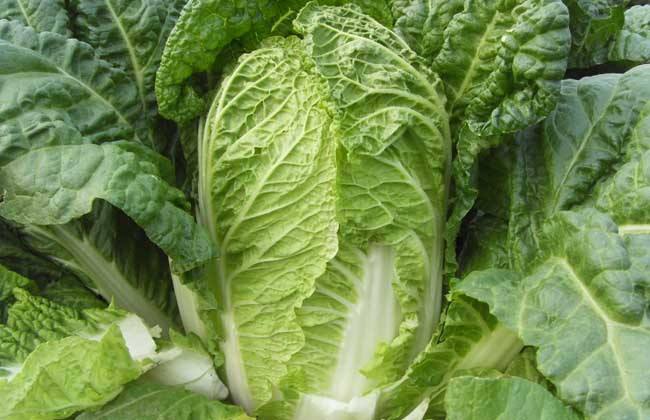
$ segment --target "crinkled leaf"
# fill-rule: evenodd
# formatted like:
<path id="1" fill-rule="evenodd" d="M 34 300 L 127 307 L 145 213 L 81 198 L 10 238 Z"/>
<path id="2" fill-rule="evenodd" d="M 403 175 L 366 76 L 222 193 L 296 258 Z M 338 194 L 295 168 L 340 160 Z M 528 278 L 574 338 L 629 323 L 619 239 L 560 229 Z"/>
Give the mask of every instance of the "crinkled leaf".
<path id="1" fill-rule="evenodd" d="M 44 343 L 28 356 L 18 374 L 9 381 L 0 380 L 0 388 L 3 398 L 3 403 L 0 407 L 0 416 L 14 420 L 31 420 L 65 418 L 78 411 L 103 405 L 119 394 L 124 384 L 138 377 L 141 371 L 140 363 L 132 359 L 119 329 L 112 326 L 101 339 L 96 341 L 76 336 L 69 337 Z"/>
<path id="2" fill-rule="evenodd" d="M 71 34 L 69 26 L 69 17 L 64 0 L 4 0 L 0 2 L 0 19 L 4 19 L 19 22 L 26 26 L 33 28 L 36 32 L 52 32 L 69 37 Z"/>
<path id="3" fill-rule="evenodd" d="M 578 420 L 580 417 L 543 387 L 527 380 L 518 378 L 488 378 L 465 376 L 451 379 L 445 399 L 447 410 L 447 420 L 495 420 L 507 418 L 515 418 L 523 420 Z"/>
<path id="4" fill-rule="evenodd" d="M 570 39 L 568 24 L 569 16 L 566 8 L 560 0 L 534 0 L 508 1 L 468 1 L 462 13 L 456 14 L 445 30 L 443 47 L 434 60 L 434 68 L 446 83 L 453 126 L 459 127 L 465 121 L 473 131 L 479 134 L 495 134 L 511 132 L 524 128 L 541 120 L 553 109 L 559 92 L 560 82 L 565 72 Z"/>
<path id="5" fill-rule="evenodd" d="M 0 322 L 5 322 L 8 307 L 13 303 L 13 290 L 16 288 L 23 288 L 32 291 L 36 289 L 36 284 L 32 281 L 8 269 L 4 266 L 0 264 Z"/>
<path id="6" fill-rule="evenodd" d="M 191 0 L 186 3 L 166 45 L 156 79 L 156 91 L 161 115 L 180 123 L 186 122 L 206 111 L 207 106 L 202 94 L 190 83 L 193 74 L 207 71 L 211 69 L 220 52 L 233 41 L 238 40 L 251 48 L 257 47 L 260 40 L 273 33 L 293 17 L 307 2 L 306 0 L 290 0 L 281 2 L 265 0 L 238 0 L 234 1 L 216 0 Z M 376 13 L 378 18 L 388 19 L 390 14 L 382 1 L 360 0 L 360 4 L 365 6 L 368 11 Z M 340 0 L 327 0 L 323 3 L 339 4 L 348 2 Z M 223 67 L 221 62 L 218 67 Z"/>
<path id="7" fill-rule="evenodd" d="M 171 258 L 176 269 L 181 272 L 201 264 L 214 256 L 214 251 L 207 236 L 193 221 L 187 211 L 189 206 L 181 192 L 167 184 L 170 170 L 163 158 L 145 148 L 132 143 L 116 142 L 110 144 L 94 145 L 59 146 L 37 149 L 0 168 L 0 181 L 5 189 L 4 200 L 0 205 L 0 215 L 19 223 L 41 225 L 63 224 L 90 212 L 95 199 L 105 200 L 123 211 L 144 229 L 150 239 L 164 250 Z"/>
<path id="8" fill-rule="evenodd" d="M 316 281 L 316 290 L 299 311 L 299 320 L 305 331 L 306 345 L 291 359 L 291 368 L 303 373 L 289 377 L 291 387 L 305 394 L 297 403 L 296 415 L 302 418 L 342 415 L 372 418 L 376 396 L 367 392 L 378 385 L 397 379 L 419 351 L 425 347 L 436 325 L 440 310 L 443 224 L 445 211 L 451 150 L 447 117 L 439 81 L 399 36 L 364 14 L 356 7 L 326 7 L 311 3 L 302 10 L 295 22 L 296 29 L 305 35 L 305 42 L 321 77 L 327 84 L 341 137 L 337 162 L 339 249 L 337 256 L 328 266 L 325 275 Z"/>
<path id="9" fill-rule="evenodd" d="M 643 6 L 635 6 L 625 11 L 625 22 L 623 27 L 617 35 L 616 38 L 610 48 L 608 57 L 610 61 L 622 61 L 633 65 L 645 63 L 650 63 L 650 5 Z"/>
<path id="10" fill-rule="evenodd" d="M 12 81 L 0 84 L 0 96 L 3 100 L 0 109 L 0 166 L 28 151 L 41 147 L 64 144 L 99 143 L 118 140 L 137 140 L 134 127 L 141 114 L 135 84 L 122 72 L 115 69 L 105 62 L 97 59 L 94 50 L 87 44 L 49 32 L 39 33 L 17 22 L 0 21 L 0 66 L 3 78 Z"/>
<path id="11" fill-rule="evenodd" d="M 137 121 L 138 132 L 143 139 L 147 139 L 151 145 L 154 141 L 154 119 L 156 111 L 154 80 L 161 58 L 165 43 L 179 15 L 185 0 L 140 0 L 136 1 L 116 0 L 72 0 L 71 4 L 74 11 L 75 36 L 80 40 L 88 43 L 94 47 L 98 57 L 125 71 L 136 87 L 141 109 L 144 114 Z"/>
<path id="12" fill-rule="evenodd" d="M 545 219 L 560 211 L 593 204 L 596 198 L 594 188 L 604 189 L 618 169 L 627 161 L 634 161 L 650 147 L 650 92 L 647 80 L 650 75 L 650 66 L 642 65 L 622 74 L 608 74 L 563 82 L 562 94 L 557 107 L 542 125 L 519 133 L 515 143 L 485 157 L 481 162 L 478 207 L 481 211 L 489 214 L 493 221 L 485 225 L 488 230 L 502 231 L 499 244 L 473 242 L 472 256 L 466 253 L 466 263 L 478 269 L 490 268 L 484 264 L 480 267 L 470 261 L 474 258 L 483 259 L 495 254 L 489 250 L 498 247 L 505 248 L 508 263 L 499 267 L 523 270 L 538 252 L 540 245 L 537 233 L 545 223 Z M 481 235 L 482 228 L 480 220 L 476 226 L 476 235 Z M 626 200 L 635 200 L 632 194 Z"/>
<path id="13" fill-rule="evenodd" d="M 436 56 L 442 47 L 444 39 L 444 30 L 455 15 L 463 10 L 465 0 L 400 0 L 393 1 L 392 9 L 395 20 L 395 30 L 420 56 L 430 59 Z"/>
<path id="14" fill-rule="evenodd" d="M 583 68 L 607 62 L 610 44 L 614 41 L 624 25 L 625 17 L 625 6 L 626 0 L 563 0 L 569 9 L 571 20 L 571 29 L 572 41 L 569 68 Z"/>
<path id="15" fill-rule="evenodd" d="M 298 38 L 273 38 L 253 53 L 241 57 L 238 64 L 224 81 L 208 115 L 199 150 L 199 183 L 200 219 L 219 248 L 220 256 L 214 271 L 206 273 L 208 283 L 218 297 L 227 383 L 235 401 L 250 412 L 271 398 L 272 387 L 286 372 L 286 362 L 304 344 L 304 336 L 296 320 L 295 310 L 313 291 L 315 279 L 324 272 L 327 261 L 333 257 L 337 249 L 334 197 L 335 160 L 329 111 L 323 100 L 324 88 L 312 70 Z"/>
<path id="16" fill-rule="evenodd" d="M 570 43 L 569 18 L 567 10 L 560 0 L 536 0 L 508 1 L 466 1 L 463 11 L 454 15 L 445 30 L 442 48 L 433 60 L 433 67 L 445 82 L 456 150 L 456 156 L 452 176 L 455 185 L 451 212 L 447 225 L 447 272 L 454 272 L 456 268 L 454 248 L 461 221 L 470 209 L 476 197 L 475 174 L 475 161 L 480 152 L 507 139 L 504 134 L 511 133 L 541 121 L 554 107 L 560 91 L 560 81 L 565 73 Z"/>

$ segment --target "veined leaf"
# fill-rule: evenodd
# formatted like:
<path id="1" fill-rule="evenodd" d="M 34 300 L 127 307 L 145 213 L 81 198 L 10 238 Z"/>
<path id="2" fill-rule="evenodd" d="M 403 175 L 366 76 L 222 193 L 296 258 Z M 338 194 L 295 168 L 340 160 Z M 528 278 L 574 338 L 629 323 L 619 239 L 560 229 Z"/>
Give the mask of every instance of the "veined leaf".
<path id="1" fill-rule="evenodd" d="M 212 258 L 214 251 L 207 237 L 194 222 L 188 213 L 189 207 L 181 192 L 168 185 L 170 169 L 161 157 L 141 146 L 131 143 L 116 142 L 108 144 L 46 147 L 31 152 L 0 168 L 0 183 L 5 190 L 4 201 L 0 205 L 0 215 L 26 225 L 26 230 L 38 238 L 50 239 L 49 243 L 57 243 L 70 254 L 72 258 L 59 258 L 76 262 L 101 294 L 109 300 L 114 298 L 119 306 L 141 314 L 151 323 L 167 327 L 172 323 L 169 316 L 151 300 L 151 292 L 163 299 L 157 303 L 174 310 L 164 285 L 152 292 L 153 283 L 135 284 L 127 279 L 113 266 L 105 261 L 106 252 L 92 242 L 92 247 L 85 243 L 85 234 L 101 236 L 111 231 L 93 232 L 93 228 L 76 232 L 77 227 L 66 223 L 91 212 L 93 201 L 97 199 L 105 200 L 123 211 L 144 229 L 150 239 L 159 246 L 172 258 L 174 267 L 180 271 L 188 270 Z M 144 278 L 136 275 L 130 278 Z"/>
<path id="2" fill-rule="evenodd" d="M 647 403 L 650 399 L 650 381 L 645 373 L 650 367 L 650 359 L 644 356 L 643 349 L 650 345 L 650 332 L 646 311 L 650 278 L 645 270 L 640 270 L 632 264 L 630 252 L 618 234 L 616 225 L 608 217 L 593 210 L 587 209 L 579 213 L 561 212 L 550 222 L 541 237 L 541 249 L 534 263 L 522 274 L 501 270 L 490 270 L 472 273 L 459 284 L 457 291 L 489 303 L 492 312 L 503 323 L 517 332 L 525 344 L 537 347 L 537 367 L 555 386 L 559 396 L 589 417 L 612 418 L 643 418 L 649 415 Z"/>
<path id="3" fill-rule="evenodd" d="M 135 86 L 124 73 L 113 68 L 107 63 L 96 58 L 94 50 L 87 44 L 52 33 L 37 33 L 32 29 L 15 22 L 0 21 L 0 64 L 3 79 L 11 79 L 12 83 L 3 83 L 0 87 L 0 97 L 5 98 L 0 109 L 0 166 L 28 151 L 41 147 L 65 144 L 96 143 L 120 140 L 137 140 L 135 126 L 141 112 Z"/>
<path id="4" fill-rule="evenodd" d="M 395 20 L 395 30 L 420 56 L 431 59 L 438 54 L 443 44 L 444 38 L 444 30 L 455 15 L 463 10 L 465 0 L 401 0 L 392 2 L 392 9 Z"/>
<path id="5" fill-rule="evenodd" d="M 443 330 L 418 357 L 406 372 L 403 378 L 383 390 L 380 398 L 378 414 L 380 418 L 393 419 L 401 419 L 425 400 L 428 405 L 425 418 L 439 418 L 445 415 L 444 401 L 446 389 L 451 379 L 471 369 L 480 368 L 490 368 L 504 370 L 520 351 L 523 345 L 514 332 L 497 322 L 496 318 L 488 313 L 487 305 L 466 297 L 459 296 L 454 298 L 448 307 Z"/>
<path id="6" fill-rule="evenodd" d="M 482 1 L 466 1 L 463 11 L 454 15 L 445 30 L 442 48 L 433 60 L 433 67 L 445 82 L 456 152 L 452 175 L 455 187 L 451 213 L 447 223 L 447 271 L 452 273 L 456 270 L 455 241 L 462 220 L 470 209 L 476 197 L 475 162 L 480 152 L 508 140 L 506 135 L 541 121 L 554 107 L 560 91 L 560 82 L 565 73 L 570 45 L 569 18 L 568 11 L 560 0 Z"/>
<path id="7" fill-rule="evenodd" d="M 178 21 L 167 42 L 156 79 L 156 91 L 161 115 L 180 123 L 185 123 L 198 116 L 208 108 L 205 100 L 189 80 L 193 74 L 210 70 L 222 50 L 235 40 L 239 41 L 250 49 L 256 48 L 261 40 L 285 26 L 307 2 L 307 0 L 286 0 L 281 2 L 265 0 L 238 0 L 234 1 L 216 0 L 190 0 L 185 4 Z M 379 18 L 391 20 L 387 6 L 383 0 L 355 0 L 366 10 Z M 345 0 L 324 0 L 324 3 L 339 4 L 349 2 Z M 218 63 L 218 69 L 223 68 L 223 63 Z M 207 26 L 212 30 L 206 31 Z"/>
<path id="8" fill-rule="evenodd" d="M 643 6 L 635 6 L 625 11 L 625 22 L 623 27 L 616 37 L 610 48 L 608 58 L 610 61 L 631 63 L 636 64 L 650 63 L 650 4 Z"/>
<path id="9" fill-rule="evenodd" d="M 322 277 L 317 280 L 315 293 L 305 301 L 299 312 L 299 320 L 305 332 L 306 346 L 291 359 L 291 368 L 302 372 L 303 382 L 292 381 L 292 388 L 304 394 L 294 402 L 297 418 L 324 418 L 330 416 L 372 418 L 377 395 L 365 394 L 380 384 L 396 380 L 429 340 L 439 318 L 442 280 L 443 227 L 448 189 L 451 152 L 448 123 L 440 82 L 400 37 L 354 7 L 326 7 L 311 3 L 302 10 L 295 22 L 297 30 L 305 34 L 305 42 L 320 75 L 328 86 L 341 136 L 337 168 L 337 217 L 339 224 L 339 252 Z"/>
<path id="10" fill-rule="evenodd" d="M 337 251 L 334 193 L 336 145 L 329 108 L 324 100 L 325 88 L 314 74 L 298 38 L 273 38 L 253 53 L 243 56 L 230 75 L 225 79 L 208 115 L 199 150 L 199 218 L 220 250 L 219 260 L 206 281 L 218 297 L 227 383 L 234 399 L 250 413 L 271 398 L 272 387 L 286 372 L 286 362 L 303 346 L 304 337 L 294 312 L 313 291 L 315 279 L 324 273 L 326 264 Z"/>
<path id="11" fill-rule="evenodd" d="M 445 31 L 443 47 L 434 60 L 434 68 L 446 83 L 453 126 L 459 127 L 464 120 L 474 132 L 484 135 L 512 132 L 526 127 L 539 121 L 552 110 L 559 93 L 560 81 L 565 72 L 570 39 L 568 24 L 569 16 L 566 8 L 560 0 L 486 1 L 468 1 L 462 13 L 456 14 Z"/>
<path id="12" fill-rule="evenodd" d="M 71 4 L 75 11 L 75 34 L 80 40 L 88 43 L 94 47 L 98 57 L 125 71 L 137 89 L 139 102 L 145 118 L 138 118 L 138 130 L 140 137 L 153 144 L 153 120 L 157 113 L 155 100 L 154 78 L 160 62 L 165 43 L 180 13 L 181 8 L 185 2 L 181 0 L 140 0 L 136 1 L 116 0 L 73 0 Z"/>
<path id="13" fill-rule="evenodd" d="M 0 2 L 0 19 L 4 19 L 19 22 L 26 26 L 33 28 L 37 32 L 53 32 L 68 37 L 71 35 L 68 12 L 64 0 L 4 0 Z"/>

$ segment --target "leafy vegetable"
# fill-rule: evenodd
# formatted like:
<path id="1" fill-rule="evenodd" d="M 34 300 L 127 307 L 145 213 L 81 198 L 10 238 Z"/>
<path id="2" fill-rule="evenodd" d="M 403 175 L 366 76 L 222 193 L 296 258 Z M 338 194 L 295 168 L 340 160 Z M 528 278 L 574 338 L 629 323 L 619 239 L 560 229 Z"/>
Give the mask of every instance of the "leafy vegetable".
<path id="1" fill-rule="evenodd" d="M 579 213 L 561 213 L 548 225 L 540 239 L 540 255 L 524 275 L 494 269 L 470 274 L 458 287 L 458 291 L 489 303 L 492 311 L 500 321 L 517 332 L 525 343 L 539 348 L 537 359 L 538 368 L 557 388 L 559 396 L 590 416 L 644 416 L 648 414 L 641 401 L 646 401 L 649 384 L 643 372 L 649 367 L 647 361 L 637 356 L 640 349 L 650 343 L 650 329 L 643 323 L 647 298 L 648 276 L 631 264 L 628 249 L 618 235 L 616 226 L 605 216 L 593 211 L 586 211 Z"/>
<path id="2" fill-rule="evenodd" d="M 649 359 L 650 245 L 650 8 L 638 0 L 290 0 L 138 0 L 0 1 L 0 159 L 0 417 L 9 419 L 124 418 L 305 420 L 542 419 L 642 419 L 650 417 Z"/>

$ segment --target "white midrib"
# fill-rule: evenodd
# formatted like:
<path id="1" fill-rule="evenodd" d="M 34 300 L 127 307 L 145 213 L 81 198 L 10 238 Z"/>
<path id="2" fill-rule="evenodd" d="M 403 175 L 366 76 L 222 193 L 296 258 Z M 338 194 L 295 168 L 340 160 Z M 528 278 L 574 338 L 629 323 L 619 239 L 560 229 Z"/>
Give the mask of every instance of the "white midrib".
<path id="1" fill-rule="evenodd" d="M 117 306 L 139 315 L 150 324 L 160 326 L 163 330 L 167 330 L 173 323 L 161 309 L 157 307 L 138 290 L 132 286 L 128 280 L 116 266 L 113 261 L 109 261 L 96 251 L 94 246 L 88 242 L 85 238 L 81 239 L 69 232 L 65 226 L 53 225 L 45 227 L 30 226 L 30 230 L 55 242 L 69 253 L 75 260 L 79 268 L 85 272 L 94 283 L 100 294 L 108 301 L 114 299 Z M 69 265 L 66 260 L 59 260 L 62 264 Z"/>
<path id="2" fill-rule="evenodd" d="M 613 331 L 617 328 L 636 329 L 626 324 L 622 324 L 610 318 L 607 314 L 594 299 L 590 292 L 565 258 L 557 258 L 559 264 L 570 273 L 573 282 L 578 288 L 580 293 L 584 298 L 586 302 L 603 321 L 606 327 L 607 341 L 612 351 L 613 357 L 619 372 L 621 383 L 626 399 L 633 401 L 625 373 L 625 367 L 623 362 L 612 339 L 616 335 Z"/>
<path id="3" fill-rule="evenodd" d="M 147 114 L 147 106 L 144 95 L 144 85 L 143 74 L 134 49 L 118 15 L 116 13 L 112 5 L 110 0 L 106 0 L 105 3 L 123 39 L 129 55 L 138 88 L 138 95 L 140 98 L 144 111 L 145 115 Z"/>
<path id="4" fill-rule="evenodd" d="M 397 335 L 401 316 L 398 303 L 392 288 L 394 259 L 393 251 L 387 247 L 376 245 L 370 245 L 363 266 L 364 279 L 360 281 L 356 278 L 352 280 L 357 287 L 357 299 L 349 309 L 347 324 L 339 348 L 339 354 L 336 367 L 332 370 L 331 383 L 328 395 L 342 402 L 348 402 L 353 398 L 362 396 L 367 389 L 368 380 L 360 371 L 373 357 L 378 345 L 383 342 L 388 343 Z"/>
<path id="5" fill-rule="evenodd" d="M 619 228 L 619 235 L 624 236 L 629 235 L 650 234 L 650 225 L 629 224 L 631 225 L 619 225 L 618 230 Z"/>
<path id="6" fill-rule="evenodd" d="M 227 271 L 227 265 L 226 252 L 223 252 L 219 260 L 219 286 L 223 308 L 222 315 L 222 323 L 225 335 L 222 347 L 225 358 L 225 365 L 229 388 L 236 403 L 244 408 L 249 414 L 255 410 L 253 395 L 252 397 L 245 367 L 241 352 L 235 318 L 235 314 L 230 294 L 230 280 Z M 217 240 L 215 230 L 211 232 L 219 249 L 224 250 L 228 249 L 228 244 L 232 236 L 246 216 L 268 179 L 294 149 L 298 142 L 294 140 L 294 143 L 287 146 L 283 152 L 261 177 L 249 195 L 247 200 L 235 219 L 225 234 L 222 243 Z M 204 138 L 203 143 L 206 148 L 205 152 L 201 158 L 206 168 L 211 166 L 207 163 L 212 153 L 208 153 L 210 138 Z M 209 203 L 206 209 L 210 213 L 206 215 L 210 228 L 216 228 L 212 215 L 212 207 Z M 205 202 L 211 202 L 208 187 L 204 185 Z M 207 121 L 205 133 L 209 133 L 208 127 L 211 121 Z M 288 95 L 283 104 L 288 102 L 292 95 Z M 216 118 L 216 109 L 214 114 L 209 118 Z M 230 81 L 236 75 L 232 74 Z"/>

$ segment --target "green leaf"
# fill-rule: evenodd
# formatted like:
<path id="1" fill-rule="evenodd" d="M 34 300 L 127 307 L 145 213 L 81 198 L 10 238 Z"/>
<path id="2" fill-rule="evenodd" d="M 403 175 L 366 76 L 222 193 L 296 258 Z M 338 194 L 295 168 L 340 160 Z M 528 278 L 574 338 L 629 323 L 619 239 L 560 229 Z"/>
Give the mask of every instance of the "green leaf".
<path id="1" fill-rule="evenodd" d="M 499 244 L 474 242 L 473 256 L 466 254 L 465 264 L 484 269 L 489 266 L 484 264 L 480 267 L 470 261 L 474 258 L 483 259 L 493 255 L 496 247 L 504 248 L 508 262 L 499 266 L 522 271 L 538 252 L 540 245 L 537 233 L 545 223 L 546 219 L 561 211 L 594 204 L 599 193 L 593 190 L 615 189 L 619 187 L 607 187 L 619 168 L 627 162 L 637 160 L 650 146 L 650 90 L 646 81 L 650 74 L 650 66 L 642 65 L 622 74 L 607 74 L 575 80 L 564 80 L 562 88 L 562 95 L 556 108 L 542 125 L 519 133 L 515 143 L 485 157 L 481 162 L 478 208 L 494 219 L 490 224 L 485 224 L 485 230 L 501 231 Z M 630 188 L 626 187 L 627 200 L 635 200 Z M 476 235 L 483 235 L 483 227 L 479 221 Z M 609 212 L 604 203 L 599 205 L 605 211 Z M 619 182 L 628 183 L 624 179 L 622 174 Z M 629 223 L 621 219 L 620 223 Z"/>
<path id="2" fill-rule="evenodd" d="M 156 79 L 156 93 L 161 115 L 180 123 L 185 123 L 207 111 L 207 106 L 202 94 L 190 83 L 193 74 L 211 70 L 221 51 L 235 40 L 239 41 L 250 49 L 256 48 L 261 40 L 285 26 L 283 22 L 288 21 L 306 4 L 307 0 L 289 0 L 280 2 L 265 0 L 239 0 L 235 1 L 215 0 L 190 0 L 185 5 L 177 23 L 170 35 L 166 45 Z M 357 0 L 357 2 L 378 18 L 389 20 L 390 14 L 384 1 Z M 345 0 L 325 0 L 324 3 L 340 4 L 349 2 Z M 219 69 L 223 67 L 223 63 L 217 63 Z"/>
<path id="3" fill-rule="evenodd" d="M 444 30 L 455 15 L 463 10 L 464 0 L 402 0 L 393 2 L 392 12 L 395 17 L 395 30 L 420 56 L 430 59 L 436 56 L 442 47 L 444 39 Z"/>
<path id="4" fill-rule="evenodd" d="M 36 284 L 29 279 L 22 276 L 8 269 L 4 266 L 0 264 L 0 323 L 5 321 L 8 307 L 13 303 L 13 290 L 16 288 L 26 289 L 32 291 L 36 289 Z"/>
<path id="5" fill-rule="evenodd" d="M 63 224 L 90 212 L 95 199 L 105 200 L 123 211 L 144 229 L 150 239 L 164 250 L 171 257 L 174 267 L 180 272 L 186 271 L 214 257 L 214 251 L 207 237 L 187 213 L 189 206 L 181 192 L 167 184 L 171 170 L 165 159 L 140 145 L 124 142 L 114 142 L 109 144 L 91 145 L 57 146 L 35 150 L 11 162 L 0 169 L 0 181 L 5 189 L 4 200 L 0 205 L 0 215 L 22 224 L 51 225 Z"/>
<path id="6" fill-rule="evenodd" d="M 471 208 L 476 196 L 475 158 L 484 150 L 508 140 L 508 134 L 541 121 L 554 107 L 560 91 L 560 82 L 565 73 L 570 44 L 569 20 L 568 11 L 560 0 L 480 1 L 466 2 L 462 12 L 455 14 L 445 29 L 443 46 L 433 60 L 433 67 L 445 82 L 452 129 L 456 150 L 452 176 L 454 183 L 451 211 L 447 224 L 447 272 L 453 273 L 456 269 L 455 242 L 461 222 Z"/>
<path id="7" fill-rule="evenodd" d="M 0 168 L 0 182 L 5 189 L 4 202 L 0 204 L 0 215 L 26 225 L 24 229 L 33 237 L 34 244 L 79 273 L 108 300 L 114 299 L 119 306 L 140 314 L 152 324 L 166 328 L 173 324 L 174 303 L 170 293 L 170 285 L 154 275 L 168 276 L 164 269 L 166 262 L 158 251 L 147 246 L 145 237 L 140 237 L 127 222 L 115 220 L 113 210 L 105 206 L 93 207 L 93 201 L 101 199 L 122 210 L 144 229 L 148 237 L 169 255 L 176 270 L 185 271 L 214 257 L 214 250 L 207 236 L 196 224 L 187 211 L 189 207 L 181 192 L 166 184 L 170 170 L 163 158 L 145 148 L 131 143 L 115 142 L 110 144 L 96 145 L 59 146 L 37 149 Z M 92 221 L 86 219 L 73 224 L 63 224 L 92 212 Z M 124 239 L 124 244 L 114 243 L 115 238 Z M 145 259 L 138 262 L 137 255 Z"/>
<path id="8" fill-rule="evenodd" d="M 447 416 L 448 420 L 496 420 L 504 418 L 515 418 L 523 420 L 577 420 L 581 418 L 544 388 L 532 382 L 518 378 L 487 378 L 464 376 L 451 379 L 446 396 Z"/>
<path id="9" fill-rule="evenodd" d="M 539 371 L 536 366 L 536 353 L 534 348 L 530 347 L 526 347 L 522 351 L 507 367 L 504 372 L 507 376 L 512 376 L 519 377 L 543 386 L 551 391 L 555 390 L 552 385 Z"/>
<path id="10" fill-rule="evenodd" d="M 124 73 L 113 68 L 107 63 L 96 58 L 94 50 L 87 44 L 52 33 L 37 33 L 17 22 L 0 21 L 0 66 L 4 78 L 11 78 L 12 83 L 3 83 L 0 87 L 0 97 L 7 98 L 0 113 L 2 140 L 0 144 L 0 166 L 31 150 L 41 147 L 64 144 L 99 143 L 118 140 L 136 140 L 135 126 L 142 113 L 137 98 L 137 89 Z"/>
<path id="11" fill-rule="evenodd" d="M 69 17 L 64 0 L 4 0 L 0 2 L 0 19 L 4 19 L 19 22 L 24 25 L 32 28 L 37 32 L 53 32 L 68 37 L 72 36 L 69 26 Z"/>
<path id="12" fill-rule="evenodd" d="M 30 420 L 64 418 L 78 411 L 93 407 L 101 406 L 113 398 L 121 391 L 124 384 L 136 378 L 141 371 L 140 364 L 132 359 L 118 327 L 113 326 L 97 341 L 74 336 L 41 344 L 25 361 L 20 372 L 9 381 L 0 380 L 0 390 L 3 396 L 3 403 L 0 409 L 0 417 L 15 420 Z"/>
<path id="13" fill-rule="evenodd" d="M 624 25 L 625 17 L 625 6 L 626 0 L 563 0 L 568 7 L 571 18 L 571 29 L 572 41 L 569 68 L 583 68 L 607 62 L 610 44 L 614 41 Z"/>
<path id="14" fill-rule="evenodd" d="M 40 295 L 58 304 L 72 307 L 76 309 L 80 309 L 101 308 L 106 306 L 106 303 L 90 290 L 85 287 L 79 280 L 71 276 L 67 276 L 51 283 L 42 291 Z"/>
<path id="15" fill-rule="evenodd" d="M 610 48 L 608 58 L 611 61 L 622 61 L 633 65 L 645 63 L 650 63 L 650 5 L 644 6 L 635 6 L 625 11 L 625 22 L 623 27 L 616 37 Z"/>
<path id="16" fill-rule="evenodd" d="M 7 325 L 0 326 L 0 387 L 5 402 L 0 409 L 0 417 L 14 419 L 45 419 L 66 417 L 77 411 L 102 405 L 117 395 L 124 384 L 138 377 L 147 369 L 151 368 L 156 355 L 156 345 L 152 338 L 152 333 L 138 317 L 115 309 L 92 309 L 81 311 L 59 305 L 42 298 L 32 296 L 20 289 L 15 289 L 16 303 L 10 307 Z"/>
<path id="17" fill-rule="evenodd" d="M 330 7 L 310 3 L 300 13 L 294 23 L 297 30 L 305 35 L 305 43 L 320 76 L 326 82 L 340 136 L 337 163 L 337 212 L 339 249 L 336 258 L 328 264 L 326 273 L 316 281 L 316 290 L 297 313 L 306 338 L 304 348 L 291 359 L 287 386 L 305 394 L 288 404 L 294 404 L 295 415 L 301 418 L 314 418 L 327 415 L 372 417 L 377 394 L 369 391 L 381 384 L 396 380 L 429 340 L 439 318 L 442 281 L 443 228 L 451 153 L 448 123 L 440 81 L 397 35 L 352 6 Z M 291 379 L 301 375 L 300 381 Z"/>
<path id="18" fill-rule="evenodd" d="M 570 39 L 568 11 L 560 0 L 521 0 L 516 2 L 500 0 L 496 1 L 468 1 L 462 13 L 456 14 L 445 30 L 443 47 L 434 60 L 434 68 L 446 82 L 452 125 L 458 127 L 465 120 L 474 132 L 484 135 L 513 132 L 542 120 L 553 108 L 559 93 L 560 81 L 565 73 Z"/>
<path id="19" fill-rule="evenodd" d="M 273 385 L 286 373 L 286 362 L 305 342 L 294 312 L 313 291 L 315 279 L 324 273 L 326 264 L 336 253 L 337 248 L 334 194 L 335 160 L 331 113 L 324 100 L 325 88 L 313 73 L 300 41 L 296 38 L 272 38 L 256 51 L 241 57 L 238 64 L 224 81 L 212 104 L 199 147 L 199 218 L 220 250 L 220 257 L 212 272 L 208 270 L 205 281 L 218 299 L 227 384 L 236 402 L 250 412 L 271 398 Z"/>
<path id="20" fill-rule="evenodd" d="M 423 402 L 428 402 L 427 414 L 424 418 L 438 418 L 445 416 L 444 399 L 446 389 L 450 379 L 463 373 L 470 369 L 480 368 L 505 369 L 522 349 L 522 343 L 513 332 L 498 322 L 488 311 L 487 305 L 467 297 L 459 296 L 453 299 L 449 305 L 442 331 L 417 358 L 399 381 L 382 390 L 378 411 L 379 418 L 394 419 L 401 419 Z"/>
<path id="21" fill-rule="evenodd" d="M 154 80 L 161 58 L 165 43 L 179 15 L 185 0 L 140 0 L 136 1 L 116 0 L 101 1 L 97 0 L 75 0 L 71 2 L 74 11 L 75 37 L 94 46 L 98 57 L 125 71 L 137 88 L 138 99 L 144 114 L 138 121 L 138 131 L 141 137 L 153 143 L 154 129 L 153 119 L 156 115 Z"/>
<path id="22" fill-rule="evenodd" d="M 97 411 L 84 413 L 77 417 L 77 420 L 98 420 L 102 419 L 119 420 L 208 420 L 212 419 L 229 420 L 247 420 L 252 418 L 245 415 L 241 408 L 210 400 L 198 394 L 192 393 L 181 388 L 166 386 L 143 382 L 135 382 L 126 386 L 124 390 L 118 397 Z"/>
<path id="23" fill-rule="evenodd" d="M 166 331 L 168 327 L 175 325 L 177 313 L 170 277 L 168 257 L 148 239 L 144 231 L 126 215 L 106 202 L 96 201 L 91 212 L 71 222 L 61 225 L 24 225 L 20 231 L 30 248 L 37 251 L 75 275 L 89 288 L 109 302 L 115 302 L 117 306 L 137 313 L 153 325 L 159 325 Z"/>
<path id="24" fill-rule="evenodd" d="M 535 262 L 530 264 L 525 273 L 493 270 L 472 273 L 459 284 L 457 291 L 488 303 L 491 311 L 500 321 L 517 332 L 525 344 L 537 347 L 537 366 L 540 372 L 555 385 L 559 397 L 590 417 L 613 418 L 632 417 L 643 418 L 650 414 L 644 402 L 649 399 L 650 381 L 645 373 L 650 367 L 650 360 L 642 356 L 644 348 L 650 345 L 650 333 L 645 314 L 650 286 L 650 276 L 632 263 L 631 252 L 618 234 L 616 225 L 606 216 L 591 209 L 580 212 L 562 212 L 548 222 L 540 240 L 541 247 Z"/>

